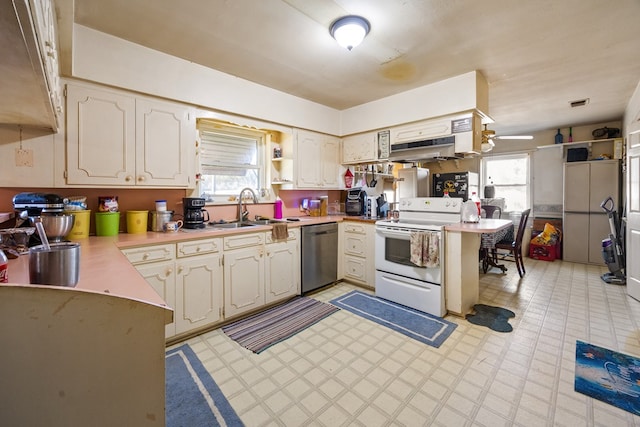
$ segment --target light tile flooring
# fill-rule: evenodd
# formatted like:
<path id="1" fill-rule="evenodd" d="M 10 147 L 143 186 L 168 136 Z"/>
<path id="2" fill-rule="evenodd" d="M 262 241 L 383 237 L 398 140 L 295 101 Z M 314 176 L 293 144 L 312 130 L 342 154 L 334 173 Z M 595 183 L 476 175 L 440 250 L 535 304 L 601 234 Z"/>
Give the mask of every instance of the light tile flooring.
<path id="1" fill-rule="evenodd" d="M 598 276 L 607 269 L 559 261 L 545 262 L 526 258 L 527 274 L 520 281 L 514 263 L 508 263 L 509 270 L 505 276 L 495 269 L 482 275 L 480 302 L 510 309 L 516 313 L 512 333 L 500 333 L 472 324 L 461 318 L 446 316 L 459 326 L 440 348 L 432 348 L 343 310 L 334 314 L 295 336 L 257 355 L 239 346 L 218 329 L 188 340 L 246 426 L 423 426 L 640 426 L 640 417 L 574 392 L 575 342 L 580 340 L 640 357 L 640 303 L 626 295 L 626 286 L 606 285 Z M 326 302 L 356 288 L 343 282 L 311 296 Z"/>

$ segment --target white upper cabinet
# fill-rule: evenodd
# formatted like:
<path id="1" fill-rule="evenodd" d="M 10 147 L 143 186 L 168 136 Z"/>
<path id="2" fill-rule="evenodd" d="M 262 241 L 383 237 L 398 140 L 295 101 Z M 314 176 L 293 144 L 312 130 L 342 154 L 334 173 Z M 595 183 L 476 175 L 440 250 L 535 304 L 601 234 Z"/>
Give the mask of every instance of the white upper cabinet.
<path id="1" fill-rule="evenodd" d="M 358 164 L 368 162 L 373 162 L 377 160 L 377 132 L 368 132 L 366 133 L 345 137 L 343 141 L 343 152 L 342 163 L 347 164 Z"/>
<path id="2" fill-rule="evenodd" d="M 341 169 L 340 160 L 340 142 L 338 138 L 326 135 L 300 130 L 294 130 L 294 136 L 296 147 L 295 182 L 296 188 L 329 188 L 336 189 L 340 188 L 340 173 Z"/>
<path id="3" fill-rule="evenodd" d="M 190 108 L 177 104 L 134 96 L 123 92 L 72 85 L 67 85 L 67 168 L 66 183 L 71 185 L 106 186 L 142 186 L 185 188 L 195 184 L 195 120 Z"/>

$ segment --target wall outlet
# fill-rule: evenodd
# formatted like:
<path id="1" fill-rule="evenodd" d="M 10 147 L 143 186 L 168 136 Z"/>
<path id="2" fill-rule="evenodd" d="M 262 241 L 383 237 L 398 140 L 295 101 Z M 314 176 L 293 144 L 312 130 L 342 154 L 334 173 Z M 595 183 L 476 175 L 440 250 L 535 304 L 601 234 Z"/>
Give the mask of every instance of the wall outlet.
<path id="1" fill-rule="evenodd" d="M 19 167 L 33 167 L 33 149 L 29 149 L 15 148 L 15 165 Z"/>

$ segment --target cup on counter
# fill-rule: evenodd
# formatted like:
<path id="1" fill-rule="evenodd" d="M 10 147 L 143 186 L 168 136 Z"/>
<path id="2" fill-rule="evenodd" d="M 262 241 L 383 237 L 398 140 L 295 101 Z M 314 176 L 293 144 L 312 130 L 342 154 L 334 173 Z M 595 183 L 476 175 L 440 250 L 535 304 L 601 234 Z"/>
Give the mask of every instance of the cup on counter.
<path id="1" fill-rule="evenodd" d="M 127 233 L 132 234 L 147 233 L 147 228 L 148 210 L 142 211 L 127 211 L 126 214 L 127 229 Z"/>
<path id="2" fill-rule="evenodd" d="M 95 212 L 96 236 L 113 236 L 118 235 L 119 231 L 120 213 L 118 212 Z"/>
<path id="3" fill-rule="evenodd" d="M 164 230 L 167 232 L 175 232 L 179 231 L 182 227 L 183 226 L 183 222 L 182 220 L 178 220 L 176 221 L 169 221 L 164 224 Z"/>
<path id="4" fill-rule="evenodd" d="M 31 284 L 36 284 L 75 287 L 79 278 L 80 254 L 80 243 L 62 242 L 60 243 L 52 243 L 47 251 L 43 245 L 31 247 L 29 250 L 29 276 Z"/>

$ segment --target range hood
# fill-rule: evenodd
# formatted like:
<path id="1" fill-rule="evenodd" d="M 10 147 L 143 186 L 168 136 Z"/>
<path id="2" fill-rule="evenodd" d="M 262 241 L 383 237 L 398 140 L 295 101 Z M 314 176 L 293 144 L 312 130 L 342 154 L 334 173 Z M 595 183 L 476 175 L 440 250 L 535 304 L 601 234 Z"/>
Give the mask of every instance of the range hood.
<path id="1" fill-rule="evenodd" d="M 2 79 L 0 83 L 0 91 L 3 95 L 0 105 L 0 125 L 18 125 L 51 129 L 54 133 L 58 131 L 62 103 L 59 95 L 55 35 L 54 29 L 55 19 L 51 17 L 47 20 L 42 14 L 43 7 L 38 7 L 40 3 L 33 0 L 0 1 L 0 55 L 3 59 L 0 68 Z M 38 33 L 37 27 L 42 33 L 44 28 L 51 31 L 47 34 Z M 50 22 L 51 27 L 39 24 L 43 22 Z M 45 12 L 53 14 L 53 7 Z"/>
<path id="2" fill-rule="evenodd" d="M 417 141 L 392 144 L 390 148 L 389 161 L 400 163 L 408 163 L 420 161 L 439 160 L 445 160 L 455 158 L 461 158 L 461 156 L 456 156 L 455 149 L 455 135 L 450 136 L 428 139 Z"/>
<path id="3" fill-rule="evenodd" d="M 481 115 L 476 110 L 453 115 L 430 119 L 391 130 L 391 138 L 389 160 L 398 163 L 426 162 L 453 159 L 461 159 L 468 155 L 474 155 L 480 153 L 481 131 Z"/>

